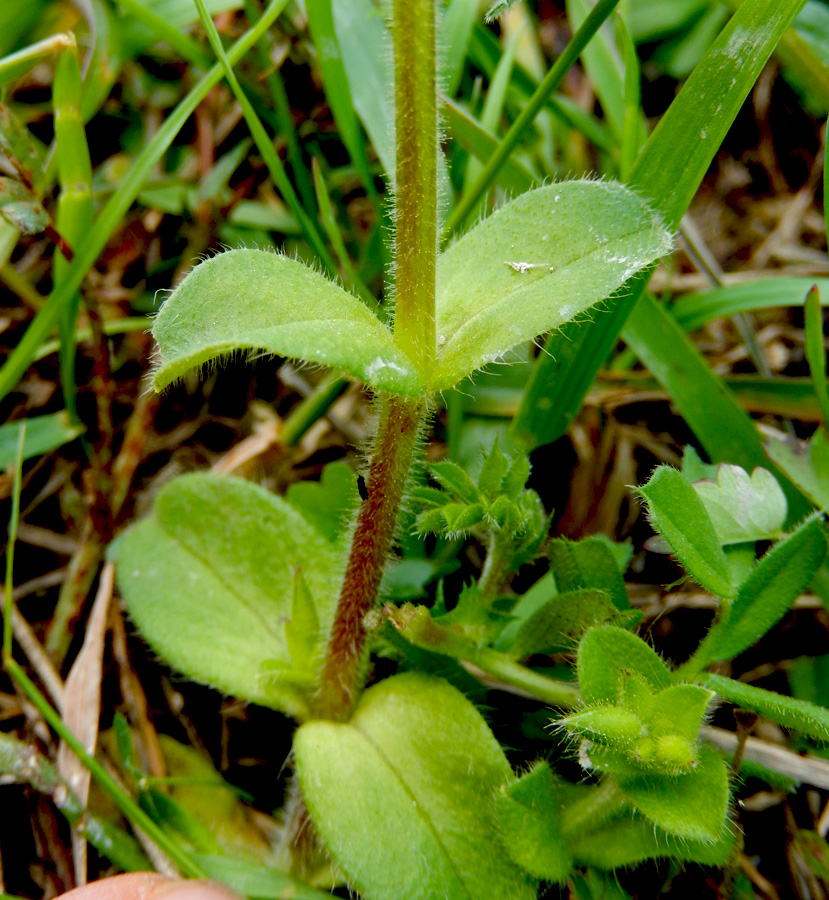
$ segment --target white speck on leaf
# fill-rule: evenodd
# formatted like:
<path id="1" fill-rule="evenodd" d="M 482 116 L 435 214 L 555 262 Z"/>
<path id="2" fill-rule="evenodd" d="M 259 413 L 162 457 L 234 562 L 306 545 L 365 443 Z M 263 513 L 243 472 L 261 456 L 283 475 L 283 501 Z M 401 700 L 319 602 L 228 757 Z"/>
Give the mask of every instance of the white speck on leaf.
<path id="1" fill-rule="evenodd" d="M 525 274 L 533 269 L 540 268 L 545 268 L 544 264 L 539 263 L 519 262 L 505 261 L 505 265 L 506 265 L 515 271 L 521 274 Z"/>

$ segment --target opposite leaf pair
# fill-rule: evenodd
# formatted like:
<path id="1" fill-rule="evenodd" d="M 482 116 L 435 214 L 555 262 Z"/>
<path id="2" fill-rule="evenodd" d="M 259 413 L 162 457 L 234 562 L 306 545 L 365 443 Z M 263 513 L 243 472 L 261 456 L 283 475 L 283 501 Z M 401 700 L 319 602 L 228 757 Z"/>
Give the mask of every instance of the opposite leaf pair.
<path id="1" fill-rule="evenodd" d="M 339 368 L 378 391 L 409 397 L 422 397 L 451 388 L 479 368 L 502 359 L 512 348 L 560 326 L 614 293 L 634 274 L 671 250 L 671 235 L 637 195 L 617 182 L 574 181 L 543 187 L 520 196 L 487 218 L 440 255 L 437 266 L 435 366 L 425 372 L 399 348 L 391 331 L 357 298 L 297 261 L 264 251 L 236 250 L 218 255 L 197 266 L 165 302 L 152 330 L 161 350 L 161 363 L 154 380 L 160 390 L 196 366 L 239 351 L 264 350 L 274 354 Z"/>

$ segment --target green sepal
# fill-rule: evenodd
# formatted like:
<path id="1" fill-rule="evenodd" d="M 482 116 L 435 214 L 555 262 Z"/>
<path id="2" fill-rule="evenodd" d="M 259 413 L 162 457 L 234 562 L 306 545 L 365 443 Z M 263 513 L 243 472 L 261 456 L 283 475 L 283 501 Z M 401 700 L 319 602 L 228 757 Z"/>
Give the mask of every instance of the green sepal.
<path id="1" fill-rule="evenodd" d="M 697 685 L 687 684 L 674 684 L 656 694 L 653 698 L 646 715 L 646 721 L 650 732 L 655 738 L 667 735 L 678 735 L 692 742 L 696 740 L 707 710 L 716 694 L 712 691 Z"/>
<path id="2" fill-rule="evenodd" d="M 702 744 L 699 748 L 698 764 L 688 772 L 675 775 L 639 775 L 635 777 L 618 777 L 618 784 L 628 801 L 645 817 L 670 834 L 683 839 L 715 842 L 720 840 L 728 826 L 729 787 L 727 770 L 724 762 L 712 747 Z"/>
<path id="3" fill-rule="evenodd" d="M 569 731 L 593 742 L 624 751 L 630 750 L 642 732 L 643 724 L 639 717 L 630 711 L 618 706 L 601 706 L 587 709 L 560 719 L 557 724 Z"/>
<path id="4" fill-rule="evenodd" d="M 719 596 L 729 598 L 734 596 L 735 590 L 726 558 L 710 517 L 700 497 L 684 476 L 677 470 L 667 466 L 659 466 L 646 486 L 637 489 L 648 505 L 649 517 L 654 528 L 662 535 L 686 570 L 704 587 Z"/>
<path id="5" fill-rule="evenodd" d="M 735 851 L 735 829 L 726 827 L 718 841 L 695 840 L 687 838 L 679 839 L 657 827 L 645 818 L 638 815 L 619 819 L 587 834 L 581 835 L 569 842 L 576 864 L 611 870 L 635 865 L 650 859 L 663 857 L 710 866 L 726 866 Z"/>
<path id="6" fill-rule="evenodd" d="M 496 802 L 497 818 L 501 839 L 510 857 L 515 863 L 535 877 L 549 882 L 564 883 L 572 870 L 572 859 L 567 844 L 562 837 L 560 803 L 551 771 L 547 762 L 539 762 L 517 781 L 502 787 Z"/>

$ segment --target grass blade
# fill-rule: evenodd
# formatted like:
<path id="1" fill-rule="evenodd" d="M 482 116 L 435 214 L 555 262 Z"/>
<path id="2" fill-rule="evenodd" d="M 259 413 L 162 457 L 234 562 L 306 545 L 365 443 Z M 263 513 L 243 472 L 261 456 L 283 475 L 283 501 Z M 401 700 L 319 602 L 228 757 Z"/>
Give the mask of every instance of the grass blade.
<path id="1" fill-rule="evenodd" d="M 53 96 L 55 131 L 55 142 L 60 187 L 56 223 L 60 236 L 71 247 L 77 247 L 88 233 L 92 224 L 94 212 L 91 187 L 92 169 L 88 145 L 81 113 L 82 87 L 80 66 L 75 42 L 59 54 L 53 82 Z M 59 323 L 60 343 L 60 376 L 65 405 L 71 414 L 76 415 L 75 359 L 76 355 L 75 336 L 81 297 L 77 292 L 62 309 Z M 56 253 L 53 266 L 55 283 L 60 283 L 66 276 L 68 262 L 61 253 Z"/>
<path id="2" fill-rule="evenodd" d="M 807 295 L 805 303 L 805 350 L 815 394 L 823 417 L 824 425 L 829 426 L 829 391 L 827 391 L 826 356 L 820 296 L 817 286 L 812 286 Z"/>
<path id="3" fill-rule="evenodd" d="M 327 98 L 344 144 L 369 196 L 379 209 L 379 200 L 374 185 L 374 180 L 365 150 L 365 141 L 354 108 L 335 26 L 332 5 L 334 0 L 306 0 L 310 30 L 314 44 L 318 49 L 318 60 L 322 73 Z"/>
<path id="4" fill-rule="evenodd" d="M 240 106 L 251 133 L 273 179 L 284 199 L 303 229 L 304 235 L 330 272 L 336 271 L 336 265 L 316 225 L 305 212 L 288 178 L 283 165 L 277 154 L 272 141 L 235 75 L 203 0 L 195 0 L 202 22 L 214 51 L 220 62 L 229 85 Z"/>
<path id="5" fill-rule="evenodd" d="M 771 465 L 763 449 L 759 433 L 750 417 L 740 407 L 734 396 L 710 368 L 684 331 L 649 293 L 643 293 L 632 312 L 623 333 L 624 338 L 652 373 L 666 388 L 712 460 L 730 462 L 750 471 L 757 466 L 772 469 L 780 482 L 789 503 L 789 522 L 799 522 L 811 508 L 806 500 L 779 469 Z"/>
<path id="6" fill-rule="evenodd" d="M 223 73 L 222 65 L 216 64 L 194 87 L 174 110 L 141 153 L 123 181 L 99 215 L 82 246 L 76 249 L 75 256 L 64 277 L 56 286 L 46 303 L 29 327 L 18 345 L 0 369 L 0 399 L 8 395 L 31 362 L 38 349 L 57 322 L 61 311 L 78 290 L 88 270 L 94 263 L 136 197 L 158 161 L 167 150 L 186 121 L 210 90 L 221 80 Z M 257 24 L 238 40 L 226 55 L 231 65 L 243 57 L 287 5 L 288 0 L 272 0 Z"/>
<path id="7" fill-rule="evenodd" d="M 531 124 L 550 96 L 558 87 L 578 57 L 616 6 L 620 0 L 600 0 L 576 33 L 512 125 L 498 148 L 488 160 L 477 179 L 465 193 L 446 221 L 444 229 L 444 238 L 448 237 L 461 225 L 489 187 L 503 164 L 512 152 L 521 136 Z"/>

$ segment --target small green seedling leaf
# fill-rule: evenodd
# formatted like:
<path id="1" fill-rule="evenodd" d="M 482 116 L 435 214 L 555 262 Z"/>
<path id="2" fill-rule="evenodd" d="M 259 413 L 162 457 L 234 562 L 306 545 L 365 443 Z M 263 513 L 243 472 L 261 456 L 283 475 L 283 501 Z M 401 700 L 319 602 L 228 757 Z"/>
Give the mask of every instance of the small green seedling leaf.
<path id="1" fill-rule="evenodd" d="M 641 639 L 627 631 L 611 625 L 603 625 L 588 631 L 580 644 L 578 654 L 578 679 L 584 700 L 587 704 L 615 703 L 620 695 L 622 678 L 634 675 L 644 680 L 654 692 L 667 688 L 671 683 L 671 675 L 667 667 L 654 650 Z"/>
<path id="2" fill-rule="evenodd" d="M 619 786 L 631 804 L 643 815 L 670 834 L 682 839 L 716 842 L 720 840 L 728 825 L 728 776 L 724 762 L 713 748 L 707 745 L 700 745 L 698 765 L 689 772 L 673 776 L 657 776 L 645 775 L 632 778 L 619 778 Z"/>
<path id="3" fill-rule="evenodd" d="M 524 622 L 517 634 L 510 649 L 510 654 L 521 660 L 536 653 L 553 653 L 573 648 L 589 627 L 615 621 L 620 618 L 619 611 L 605 591 L 584 589 L 565 592 L 554 596 Z"/>
<path id="4" fill-rule="evenodd" d="M 356 474 L 350 466 L 343 462 L 332 462 L 324 467 L 319 482 L 307 481 L 296 482 L 289 486 L 285 499 L 307 519 L 316 529 L 333 543 L 343 537 L 349 520 L 359 505 L 360 499 Z"/>
<path id="5" fill-rule="evenodd" d="M 195 267 L 165 302 L 154 323 L 153 332 L 161 352 L 161 362 L 153 382 L 159 391 L 192 369 L 240 351 L 263 350 L 278 355 L 340 368 L 377 390 L 418 398 L 426 391 L 413 363 L 396 347 L 391 333 L 360 300 L 298 261 L 262 250 L 234 250 L 216 255 Z"/>
<path id="6" fill-rule="evenodd" d="M 751 475 L 738 466 L 721 464 L 718 469 L 716 483 L 709 481 L 698 481 L 693 486 L 708 512 L 720 543 L 724 545 L 751 541 L 777 539 L 780 535 L 787 515 L 787 503 L 786 498 L 776 478 L 767 469 L 755 468 Z"/>
<path id="7" fill-rule="evenodd" d="M 5 424 L 0 426 L 0 470 L 6 469 L 17 461 L 18 445 L 21 430 L 25 423 L 26 431 L 23 452 L 23 460 L 49 452 L 67 443 L 83 433 L 83 426 L 70 421 L 69 414 L 65 410 L 52 414 L 39 416 Z"/>
<path id="8" fill-rule="evenodd" d="M 733 597 L 735 589 L 731 581 L 730 570 L 710 517 L 696 491 L 680 472 L 668 466 L 659 466 L 646 486 L 637 490 L 647 503 L 652 525 L 665 539 L 681 563 L 702 586 L 722 597 Z"/>
<path id="9" fill-rule="evenodd" d="M 547 186 L 521 195 L 491 215 L 446 250 L 439 259 L 437 273 L 436 328 L 439 356 L 429 386 L 436 391 L 450 388 L 475 370 L 505 357 L 517 345 L 563 325 L 614 293 L 633 275 L 672 249 L 670 234 L 641 199 L 622 185 L 610 182 L 572 181 Z"/>
<path id="10" fill-rule="evenodd" d="M 551 568 L 559 591 L 563 592 L 581 589 L 598 589 L 606 593 L 618 610 L 630 610 L 630 605 L 622 573 L 613 552 L 605 539 L 598 537 L 590 537 L 577 542 L 562 538 L 551 540 L 548 552 Z"/>
<path id="11" fill-rule="evenodd" d="M 825 558 L 827 551 L 827 544 L 822 521 L 817 515 L 808 519 L 792 534 L 779 542 L 766 553 L 739 588 L 736 599 L 728 611 L 715 640 L 711 658 L 717 661 L 725 661 L 738 655 L 762 637 L 785 613 L 794 601 L 806 588 Z"/>
<path id="12" fill-rule="evenodd" d="M 239 697 L 303 718 L 308 714 L 308 699 L 314 688 L 315 666 L 297 667 L 291 657 L 285 626 L 294 605 L 294 568 L 299 567 L 316 602 L 321 629 L 329 629 L 336 597 L 338 561 L 328 541 L 285 501 L 242 479 L 197 473 L 173 480 L 158 494 L 152 515 L 135 525 L 111 546 L 110 552 L 117 563 L 119 585 L 131 617 L 154 650 L 170 664 L 192 678 Z"/>
<path id="13" fill-rule="evenodd" d="M 706 686 L 734 705 L 757 712 L 770 720 L 823 742 L 829 743 L 829 710 L 807 701 L 797 699 L 742 683 L 719 675 L 707 674 L 702 679 Z"/>
<path id="14" fill-rule="evenodd" d="M 540 762 L 519 780 L 503 787 L 496 801 L 498 826 L 502 840 L 511 859 L 534 877 L 556 883 L 563 883 L 568 877 L 572 867 L 571 855 L 561 833 L 559 803 L 552 774 L 546 762 Z"/>
<path id="15" fill-rule="evenodd" d="M 766 453 L 775 462 L 801 487 L 820 508 L 829 510 L 829 439 L 824 428 L 818 428 L 807 443 L 787 435 L 769 437 L 765 444 Z"/>
<path id="16" fill-rule="evenodd" d="M 353 886 L 370 900 L 421 900 L 427 896 L 449 900 L 532 900 L 536 895 L 536 882 L 510 859 L 497 831 L 496 796 L 515 780 L 505 755 L 481 715 L 461 693 L 444 681 L 419 674 L 409 673 L 389 678 L 365 692 L 350 723 L 306 722 L 295 734 L 294 750 L 300 787 L 314 826 L 324 843 Z M 343 786 L 348 785 L 349 802 L 343 803 Z"/>
<path id="17" fill-rule="evenodd" d="M 718 472 L 719 466 L 715 464 L 704 463 L 695 449 L 692 445 L 687 445 L 684 449 L 683 453 L 681 471 L 687 480 L 692 483 L 706 479 L 716 479 Z"/>

